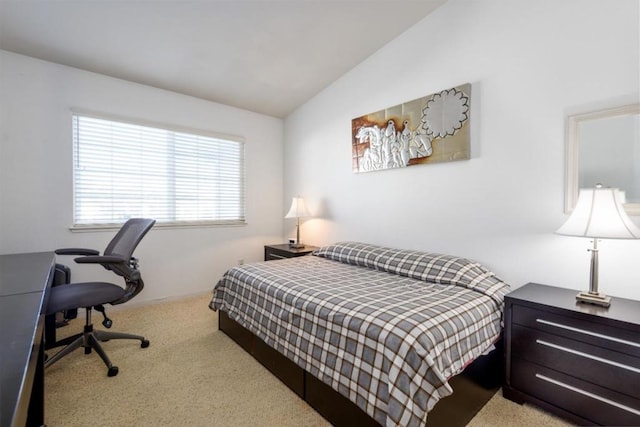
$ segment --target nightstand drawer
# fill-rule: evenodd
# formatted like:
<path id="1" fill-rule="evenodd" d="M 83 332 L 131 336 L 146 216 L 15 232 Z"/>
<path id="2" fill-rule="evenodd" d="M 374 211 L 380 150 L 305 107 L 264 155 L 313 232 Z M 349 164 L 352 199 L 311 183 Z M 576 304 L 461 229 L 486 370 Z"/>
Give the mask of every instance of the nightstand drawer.
<path id="1" fill-rule="evenodd" d="M 633 398 L 538 365 L 515 358 L 513 362 L 512 384 L 515 388 L 556 406 L 602 425 L 617 425 L 636 426 L 640 425 L 640 401 Z"/>
<path id="2" fill-rule="evenodd" d="M 290 256 L 286 256 L 281 254 L 279 254 L 272 252 L 268 252 L 265 258 L 265 261 L 282 259 L 289 258 L 290 258 Z"/>
<path id="3" fill-rule="evenodd" d="M 514 303 L 512 314 L 514 324 L 518 324 L 575 340 L 606 348 L 640 358 L 640 337 L 637 331 L 625 330 L 619 326 L 610 326 L 598 322 L 561 315 L 541 310 L 540 307 L 534 309 L 520 305 Z M 599 320 L 595 316 L 590 319 Z"/>
<path id="4" fill-rule="evenodd" d="M 600 347 L 533 329 L 513 324 L 512 335 L 512 356 L 537 364 L 628 395 L 640 400 L 640 358 L 631 356 Z"/>

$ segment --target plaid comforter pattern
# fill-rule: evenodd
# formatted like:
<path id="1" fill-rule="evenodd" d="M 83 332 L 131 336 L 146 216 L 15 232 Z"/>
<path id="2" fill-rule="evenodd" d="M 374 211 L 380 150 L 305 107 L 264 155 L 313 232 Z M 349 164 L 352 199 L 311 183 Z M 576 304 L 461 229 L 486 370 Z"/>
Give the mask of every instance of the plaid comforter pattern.
<path id="1" fill-rule="evenodd" d="M 473 262 L 452 258 L 440 259 L 440 255 L 429 254 L 411 267 L 413 261 L 397 262 L 400 251 L 365 245 L 354 251 L 355 243 L 344 243 L 321 249 L 310 256 L 238 266 L 228 270 L 216 285 L 210 307 L 226 311 L 230 317 L 300 366 L 348 398 L 383 425 L 392 426 L 424 425 L 429 411 L 439 399 L 453 393 L 447 380 L 490 347 L 499 335 L 504 293 L 509 291 L 509 286 Z M 403 273 L 416 270 L 431 271 L 425 277 L 435 274 L 441 283 L 428 282 Z M 352 261 L 359 258 L 375 259 L 376 265 L 362 265 Z M 381 258 L 372 254 L 391 251 Z M 481 281 L 476 274 L 480 271 L 484 275 Z"/>

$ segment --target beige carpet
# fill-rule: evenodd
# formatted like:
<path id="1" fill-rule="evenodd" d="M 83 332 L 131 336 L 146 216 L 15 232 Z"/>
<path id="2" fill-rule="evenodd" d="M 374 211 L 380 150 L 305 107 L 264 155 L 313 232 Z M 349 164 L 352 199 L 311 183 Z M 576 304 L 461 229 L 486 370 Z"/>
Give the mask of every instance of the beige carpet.
<path id="1" fill-rule="evenodd" d="M 150 348 L 142 349 L 137 341 L 116 340 L 104 343 L 105 350 L 120 371 L 116 377 L 108 378 L 105 367 L 97 354 L 85 355 L 81 349 L 61 360 L 46 371 L 46 405 L 45 420 L 48 427 L 102 426 L 328 426 L 326 421 L 223 333 L 217 330 L 217 314 L 207 307 L 211 295 L 206 294 L 181 300 L 109 312 L 114 323 L 113 330 L 145 335 L 151 342 Z M 530 406 L 521 406 L 502 398 L 499 391 L 471 422 L 468 426 L 567 426 L 564 422 Z M 80 311 L 79 317 L 68 326 L 58 330 L 58 338 L 81 330 L 85 312 Z M 101 315 L 93 316 L 100 328 Z"/>

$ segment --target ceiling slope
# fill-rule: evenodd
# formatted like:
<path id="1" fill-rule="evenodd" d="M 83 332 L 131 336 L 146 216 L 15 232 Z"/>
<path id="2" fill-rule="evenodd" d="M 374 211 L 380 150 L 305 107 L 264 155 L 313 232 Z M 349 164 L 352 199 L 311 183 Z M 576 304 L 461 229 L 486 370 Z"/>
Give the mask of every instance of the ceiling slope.
<path id="1" fill-rule="evenodd" d="M 272 116 L 283 118 L 391 40 L 422 19 L 447 0 L 335 1 L 328 0 L 196 1 L 184 0 L 152 1 L 71 0 L 0 0 L 0 49 L 196 97 Z"/>

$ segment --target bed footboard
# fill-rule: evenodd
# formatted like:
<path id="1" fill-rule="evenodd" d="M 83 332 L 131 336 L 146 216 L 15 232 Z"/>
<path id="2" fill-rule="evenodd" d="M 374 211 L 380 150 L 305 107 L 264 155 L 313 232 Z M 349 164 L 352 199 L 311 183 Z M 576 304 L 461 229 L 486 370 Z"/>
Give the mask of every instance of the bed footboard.
<path id="1" fill-rule="evenodd" d="M 380 426 L 377 422 L 352 402 L 315 377 L 304 370 L 229 317 L 226 312 L 219 310 L 219 329 L 231 338 L 334 426 Z M 480 357 L 467 367 L 464 372 L 449 381 L 455 393 L 438 402 L 428 416 L 428 426 L 465 426 L 494 394 L 502 384 L 502 353 L 499 346 L 488 355 Z"/>

